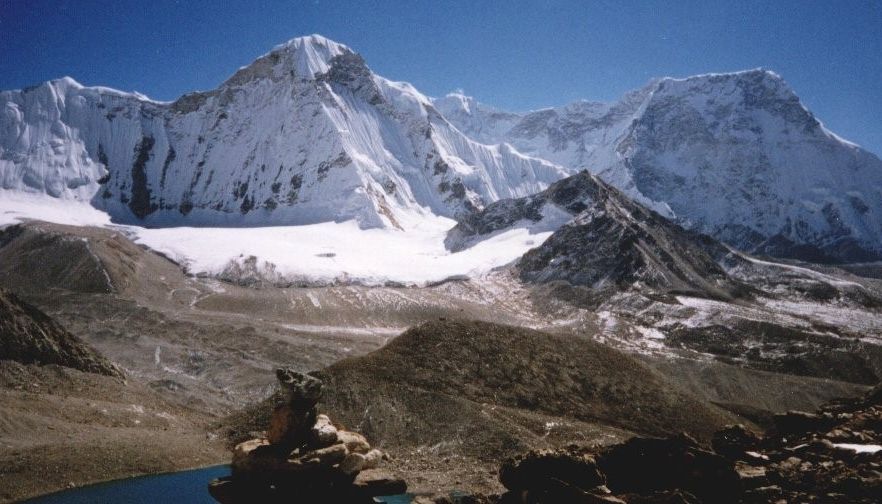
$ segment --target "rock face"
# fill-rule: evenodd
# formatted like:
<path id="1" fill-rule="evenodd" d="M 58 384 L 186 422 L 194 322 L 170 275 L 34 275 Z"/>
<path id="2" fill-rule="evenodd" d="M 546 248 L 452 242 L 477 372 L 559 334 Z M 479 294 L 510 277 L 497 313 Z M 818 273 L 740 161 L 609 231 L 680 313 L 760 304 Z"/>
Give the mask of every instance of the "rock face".
<path id="1" fill-rule="evenodd" d="M 430 213 L 446 216 L 463 215 L 499 198 L 523 196 L 542 189 L 565 174 L 561 168 L 541 160 L 526 157 L 505 146 L 491 147 L 472 141 L 449 124 L 425 97 L 408 84 L 390 81 L 372 73 L 360 55 L 343 45 L 317 35 L 297 38 L 279 46 L 240 70 L 214 90 L 188 94 L 171 103 L 154 102 L 140 95 L 83 86 L 67 77 L 30 88 L 0 93 L 0 188 L 85 200 L 109 212 L 115 221 L 151 224 L 240 225 L 298 224 L 356 219 L 362 227 L 407 227 L 409 220 Z"/>
<path id="2" fill-rule="evenodd" d="M 374 496 L 404 493 L 407 485 L 403 481 L 375 471 L 385 456 L 380 450 L 373 449 L 364 437 L 357 433 L 346 431 L 333 424 L 328 416 L 317 414 L 316 405 L 322 394 L 322 381 L 289 369 L 278 369 L 277 377 L 283 389 L 284 400 L 272 413 L 266 438 L 258 438 L 240 443 L 235 447 L 232 462 L 232 476 L 212 481 L 209 485 L 209 493 L 220 503 L 271 502 L 373 502 Z"/>
<path id="3" fill-rule="evenodd" d="M 628 286 L 638 283 L 659 290 L 696 294 L 708 297 L 729 299 L 747 294 L 745 286 L 730 278 L 716 261 L 729 253 L 725 247 L 708 237 L 684 229 L 656 213 L 633 202 L 616 189 L 587 172 L 581 172 L 556 183 L 538 194 L 515 200 L 502 200 L 467 218 L 448 233 L 447 244 L 454 249 L 461 248 L 493 233 L 523 225 L 535 232 L 557 229 L 552 235 L 539 246 L 527 252 L 517 263 L 520 276 L 525 281 L 539 283 L 561 281 L 597 289 Z"/>
<path id="4" fill-rule="evenodd" d="M 464 133 L 486 143 L 508 142 L 523 153 L 554 162 L 574 172 L 585 168 L 623 191 L 626 195 L 693 230 L 706 233 L 745 251 L 816 261 L 862 261 L 881 257 L 882 247 L 882 159 L 831 133 L 811 114 L 779 75 L 762 69 L 734 73 L 702 75 L 681 79 L 661 78 L 613 103 L 576 102 L 562 107 L 516 115 L 496 110 L 456 94 L 435 101 L 436 107 Z"/>
<path id="5" fill-rule="evenodd" d="M 600 449 L 572 447 L 559 450 L 534 451 L 507 461 L 500 466 L 500 480 L 509 491 L 498 499 L 484 498 L 501 503 L 647 503 L 775 503 L 786 502 L 875 503 L 882 499 L 882 432 L 882 389 L 881 385 L 861 399 L 832 402 L 816 414 L 789 412 L 776 418 L 777 427 L 762 437 L 740 425 L 728 426 L 713 437 L 714 452 L 701 447 L 693 440 L 683 435 L 664 439 L 635 437 L 624 443 Z"/>
<path id="6" fill-rule="evenodd" d="M 77 369 L 81 371 L 123 378 L 122 371 L 38 309 L 23 301 L 7 290 L 0 289 L 0 360 L 12 360 L 26 364 L 53 364 Z"/>
<path id="7" fill-rule="evenodd" d="M 98 293 L 109 293 L 114 291 L 115 287 L 105 265 L 95 253 L 88 240 L 77 238 L 60 232 L 56 232 L 34 223 L 22 225 L 10 225 L 0 230 L 0 279 L 4 285 L 24 294 L 32 288 L 37 289 L 57 288 L 81 292 Z"/>

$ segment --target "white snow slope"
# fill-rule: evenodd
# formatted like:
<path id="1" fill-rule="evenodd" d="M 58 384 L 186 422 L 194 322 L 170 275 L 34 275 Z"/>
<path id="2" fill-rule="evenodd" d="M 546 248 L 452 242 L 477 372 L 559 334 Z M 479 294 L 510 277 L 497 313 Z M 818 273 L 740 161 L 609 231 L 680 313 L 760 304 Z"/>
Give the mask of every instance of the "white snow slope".
<path id="1" fill-rule="evenodd" d="M 882 258 L 882 162 L 879 158 L 830 132 L 806 109 L 786 83 L 772 71 L 752 70 L 728 74 L 708 74 L 681 79 L 661 78 L 613 103 L 578 102 L 562 107 L 517 114 L 499 111 L 458 93 L 434 100 L 436 108 L 466 134 L 484 143 L 508 142 L 521 152 L 564 166 L 572 173 L 587 168 L 638 201 L 688 227 L 713 235 L 745 251 L 818 260 L 865 260 Z"/>
<path id="2" fill-rule="evenodd" d="M 451 253 L 443 246 L 447 231 L 456 223 L 450 219 L 436 216 L 418 217 L 402 223 L 408 232 L 390 228 L 360 229 L 356 220 L 292 226 L 264 226 L 243 228 L 207 227 L 183 227 L 149 228 L 111 223 L 108 214 L 91 206 L 85 202 L 0 189 L 0 227 L 32 219 L 71 225 L 108 227 L 126 234 L 134 240 L 175 260 L 190 274 L 211 276 L 235 281 L 250 280 L 285 285 L 361 284 L 374 286 L 387 284 L 424 285 L 451 279 L 482 277 L 498 267 L 511 263 L 530 249 L 542 243 L 552 233 L 530 230 L 526 226 L 509 229 L 463 252 Z"/>
<path id="3" fill-rule="evenodd" d="M 566 174 L 559 166 L 519 154 L 507 146 L 486 146 L 470 140 L 439 115 L 429 100 L 408 84 L 390 81 L 371 73 L 360 56 L 345 46 L 316 35 L 290 40 L 243 68 L 215 90 L 185 95 L 172 103 L 157 103 L 140 95 L 81 85 L 67 77 L 30 88 L 0 93 L 0 188 L 91 202 L 111 215 L 114 221 L 155 226 L 206 225 L 242 226 L 304 224 L 355 219 L 360 228 L 401 227 L 415 216 L 455 217 L 501 198 L 522 196 L 536 192 Z"/>

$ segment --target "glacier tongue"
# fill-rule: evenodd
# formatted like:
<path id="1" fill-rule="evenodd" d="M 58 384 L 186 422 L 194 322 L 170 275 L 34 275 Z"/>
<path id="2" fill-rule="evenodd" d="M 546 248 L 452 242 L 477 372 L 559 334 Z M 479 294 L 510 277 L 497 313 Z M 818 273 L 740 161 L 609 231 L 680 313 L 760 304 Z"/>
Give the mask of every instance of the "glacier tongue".
<path id="1" fill-rule="evenodd" d="M 523 196 L 543 189 L 566 173 L 553 163 L 523 156 L 509 147 L 481 145 L 465 136 L 436 111 L 431 101 L 408 84 L 390 81 L 372 73 L 359 55 L 347 47 L 316 35 L 289 40 L 240 70 L 215 90 L 188 94 L 172 103 L 153 102 L 139 95 L 82 86 L 66 78 L 23 90 L 0 92 L 0 182 L 3 188 L 87 201 L 109 213 L 115 221 L 160 226 L 195 225 L 253 226 L 356 220 L 361 228 L 382 227 L 399 228 L 414 215 L 460 217 L 500 198 Z"/>
<path id="2" fill-rule="evenodd" d="M 766 70 L 753 70 L 735 73 L 702 75 L 683 79 L 659 79 L 611 104 L 576 102 L 563 107 L 520 114 L 504 113 L 457 94 L 435 100 L 436 107 L 459 129 L 489 143 L 508 142 L 525 154 L 545 159 L 575 172 L 586 168 L 639 202 L 692 229 L 708 233 L 743 250 L 817 261 L 862 261 L 882 258 L 882 162 L 879 158 L 830 132 L 807 110 L 780 76 Z"/>

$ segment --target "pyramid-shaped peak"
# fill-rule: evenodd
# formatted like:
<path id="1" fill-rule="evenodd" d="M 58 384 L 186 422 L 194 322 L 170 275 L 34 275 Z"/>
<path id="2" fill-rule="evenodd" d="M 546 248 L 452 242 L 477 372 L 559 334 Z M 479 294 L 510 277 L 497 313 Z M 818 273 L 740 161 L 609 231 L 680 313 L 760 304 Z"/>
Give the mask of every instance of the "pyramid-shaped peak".
<path id="1" fill-rule="evenodd" d="M 304 77 L 327 72 L 332 59 L 343 54 L 356 52 L 347 46 L 317 34 L 297 37 L 275 48 L 271 53 L 283 52 L 290 55 L 297 74 Z"/>
<path id="2" fill-rule="evenodd" d="M 319 34 L 313 34 L 294 38 L 281 45 L 276 47 L 275 50 L 282 49 L 291 49 L 297 51 L 303 50 L 325 52 L 336 55 L 345 52 L 354 52 L 347 46 L 330 39 Z"/>

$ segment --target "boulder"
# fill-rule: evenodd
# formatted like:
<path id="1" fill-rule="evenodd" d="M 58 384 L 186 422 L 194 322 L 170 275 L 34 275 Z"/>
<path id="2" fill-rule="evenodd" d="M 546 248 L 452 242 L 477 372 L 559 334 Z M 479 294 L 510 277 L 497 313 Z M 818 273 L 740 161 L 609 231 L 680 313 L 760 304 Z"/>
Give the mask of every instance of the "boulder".
<path id="1" fill-rule="evenodd" d="M 277 450 L 272 447 L 267 439 L 253 439 L 239 444 L 234 448 L 231 466 L 234 475 L 243 475 L 248 476 L 256 474 L 271 474 L 283 470 L 285 463 L 284 458 L 280 458 Z"/>
<path id="2" fill-rule="evenodd" d="M 276 370 L 277 378 L 282 388 L 286 394 L 287 402 L 297 409 L 308 409 L 315 406 L 322 396 L 322 383 L 319 379 L 309 375 L 295 371 L 289 368 L 280 368 Z"/>
<path id="3" fill-rule="evenodd" d="M 748 451 L 755 451 L 762 441 L 758 435 L 741 424 L 727 426 L 714 434 L 712 441 L 712 446 L 715 452 L 731 459 L 738 459 L 745 458 Z"/>
<path id="4" fill-rule="evenodd" d="M 270 443 L 294 448 L 305 444 L 316 420 L 316 411 L 314 406 L 305 409 L 298 409 L 289 404 L 283 404 L 275 408 L 270 418 L 270 422 L 267 432 L 267 438 Z"/>
<path id="5" fill-rule="evenodd" d="M 360 434 L 353 432 L 344 430 L 340 430 L 336 432 L 337 438 L 337 442 L 344 444 L 350 452 L 357 453 L 367 453 L 371 448 L 365 437 Z"/>
<path id="6" fill-rule="evenodd" d="M 338 432 L 336 427 L 332 424 L 330 418 L 326 415 L 322 414 L 317 416 L 314 425 L 311 427 L 310 434 L 311 441 L 315 447 L 323 447 L 331 445 L 338 441 Z"/>
<path id="7" fill-rule="evenodd" d="M 407 484 L 402 480 L 385 471 L 375 469 L 363 471 L 354 479 L 353 486 L 357 495 L 369 497 L 373 497 L 385 495 L 395 495 L 407 492 Z"/>
<path id="8" fill-rule="evenodd" d="M 770 483 L 764 467 L 760 466 L 754 466 L 740 462 L 735 464 L 735 469 L 739 477 L 743 489 L 752 489 L 766 486 Z"/>
<path id="9" fill-rule="evenodd" d="M 565 449 L 563 450 L 541 450 L 528 452 L 524 455 L 507 460 L 501 467 L 499 473 L 500 482 L 509 490 L 515 492 L 526 490 L 532 492 L 542 492 L 551 488 L 555 491 L 565 491 L 564 487 L 579 490 L 584 492 L 605 484 L 604 476 L 598 469 L 595 459 L 589 454 L 576 449 Z"/>
<path id="10" fill-rule="evenodd" d="M 667 490 L 665 491 L 658 491 L 643 495 L 637 494 L 631 494 L 623 496 L 628 504 L 702 504 L 694 495 L 687 492 L 679 490 Z"/>
<path id="11" fill-rule="evenodd" d="M 377 449 L 372 449 L 364 455 L 365 461 L 363 469 L 374 469 L 378 467 L 382 461 L 384 456 L 383 452 Z"/>
<path id="12" fill-rule="evenodd" d="M 307 452 L 296 459 L 290 459 L 288 463 L 296 461 L 304 465 L 330 467 L 343 461 L 349 453 L 347 447 L 342 444 L 337 444 L 331 446 Z"/>
<path id="13" fill-rule="evenodd" d="M 210 495 L 221 504 L 237 504 L 239 501 L 239 496 L 236 490 L 236 486 L 231 477 L 225 477 L 213 480 L 209 483 L 208 490 Z"/>
<path id="14" fill-rule="evenodd" d="M 350 453 L 340 462 L 339 466 L 340 470 L 345 474 L 349 475 L 356 474 L 365 468 L 366 459 L 365 455 L 358 453 Z"/>
<path id="15" fill-rule="evenodd" d="M 812 432 L 825 431 L 836 425 L 836 420 L 831 416 L 821 415 L 799 411 L 789 411 L 783 414 L 778 414 L 773 417 L 774 425 L 776 433 L 780 436 L 800 436 Z"/>
<path id="16" fill-rule="evenodd" d="M 650 494 L 657 491 L 676 490 L 686 491 L 704 501 L 718 503 L 735 502 L 741 492 L 740 479 L 731 462 L 719 455 L 701 448 L 691 438 L 681 436 L 665 439 L 635 437 L 621 444 L 607 448 L 597 457 L 597 465 L 606 477 L 608 487 L 616 494 Z"/>

